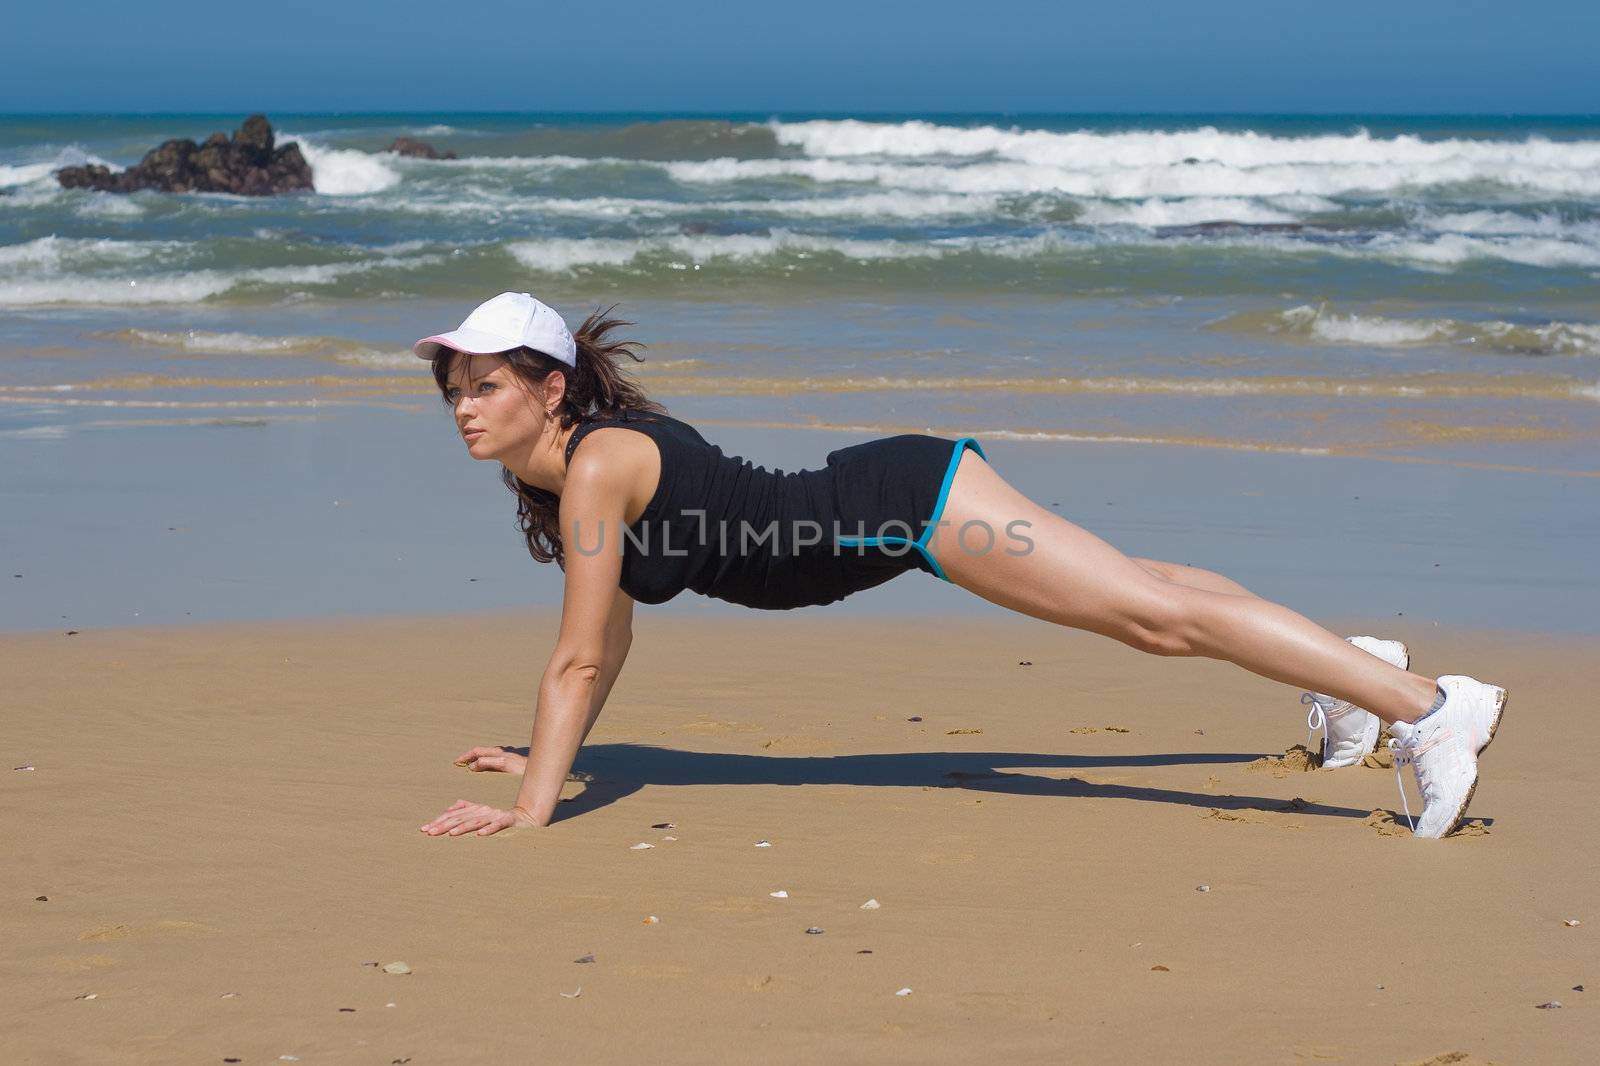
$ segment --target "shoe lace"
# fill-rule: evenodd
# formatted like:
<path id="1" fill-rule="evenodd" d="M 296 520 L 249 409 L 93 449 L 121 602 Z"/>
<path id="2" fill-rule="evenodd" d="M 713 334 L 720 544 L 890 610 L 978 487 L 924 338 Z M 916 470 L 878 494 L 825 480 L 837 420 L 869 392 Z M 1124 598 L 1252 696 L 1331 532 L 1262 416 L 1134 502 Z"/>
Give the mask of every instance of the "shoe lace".
<path id="1" fill-rule="evenodd" d="M 1322 700 L 1314 691 L 1301 691 L 1301 703 L 1310 704 L 1310 711 L 1306 711 L 1306 751 L 1311 751 L 1310 743 L 1319 730 L 1323 730 L 1323 745 L 1318 749 L 1324 758 L 1328 757 L 1328 714 Z"/>
<path id="2" fill-rule="evenodd" d="M 1327 719 L 1323 703 L 1316 694 L 1308 691 L 1301 694 L 1300 701 L 1303 705 L 1309 705 L 1310 709 L 1307 714 L 1307 723 L 1308 731 L 1305 743 L 1306 750 L 1310 751 L 1313 738 L 1317 729 L 1321 728 L 1326 729 Z"/>
<path id="3" fill-rule="evenodd" d="M 1413 833 L 1416 829 L 1415 822 L 1410 814 L 1408 800 L 1404 787 L 1402 768 L 1414 762 L 1411 751 L 1398 738 L 1389 738 L 1388 746 L 1393 754 L 1393 762 L 1396 773 L 1397 785 L 1406 819 Z M 1420 772 L 1418 772 L 1419 788 L 1425 788 Z M 1424 791 L 1424 802 L 1426 806 L 1426 795 Z"/>

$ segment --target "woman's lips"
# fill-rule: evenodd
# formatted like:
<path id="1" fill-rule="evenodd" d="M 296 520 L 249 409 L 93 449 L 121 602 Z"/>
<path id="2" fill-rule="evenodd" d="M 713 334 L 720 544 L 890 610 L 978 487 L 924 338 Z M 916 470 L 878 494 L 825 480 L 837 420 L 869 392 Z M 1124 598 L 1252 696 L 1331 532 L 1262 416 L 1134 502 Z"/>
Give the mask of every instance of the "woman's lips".
<path id="1" fill-rule="evenodd" d="M 464 430 L 462 435 L 465 441 L 470 442 L 483 435 L 485 431 L 477 429 Z"/>

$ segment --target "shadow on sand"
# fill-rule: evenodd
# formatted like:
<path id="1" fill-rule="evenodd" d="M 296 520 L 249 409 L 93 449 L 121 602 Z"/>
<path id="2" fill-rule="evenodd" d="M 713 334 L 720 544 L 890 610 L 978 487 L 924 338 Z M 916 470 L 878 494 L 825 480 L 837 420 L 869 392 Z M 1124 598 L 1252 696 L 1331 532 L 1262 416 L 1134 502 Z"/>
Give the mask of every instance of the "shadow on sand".
<path id="1" fill-rule="evenodd" d="M 1041 776 L 1020 769 L 1097 769 L 1178 765 L 1236 765 L 1262 757 L 1254 753 L 1187 753 L 1097 756 L 1009 752 L 914 752 L 829 756 L 771 756 L 699 752 L 636 744 L 599 744 L 582 749 L 573 773 L 587 784 L 583 793 L 560 804 L 558 820 L 575 817 L 618 801 L 648 785 L 837 785 L 958 788 L 989 793 L 1047 797 L 1108 798 L 1177 804 L 1205 809 L 1285 811 L 1287 802 L 1281 797 L 1217 794 Z M 1370 810 L 1299 801 L 1292 810 L 1301 816 L 1368 818 Z M 504 750 L 527 754 L 527 749 L 507 746 Z"/>

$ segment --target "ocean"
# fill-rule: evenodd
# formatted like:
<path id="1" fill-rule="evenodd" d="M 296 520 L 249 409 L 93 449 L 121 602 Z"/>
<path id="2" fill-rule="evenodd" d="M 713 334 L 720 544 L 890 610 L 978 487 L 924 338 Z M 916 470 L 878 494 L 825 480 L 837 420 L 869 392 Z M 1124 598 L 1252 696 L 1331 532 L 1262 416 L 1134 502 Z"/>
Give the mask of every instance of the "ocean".
<path id="1" fill-rule="evenodd" d="M 1531 500 L 1575 495 L 1593 516 L 1600 439 L 1600 117 L 966 116 L 272 115 L 278 139 L 298 143 L 314 171 L 315 192 L 268 199 L 150 193 L 123 196 L 57 188 L 53 170 L 86 161 L 127 167 L 163 140 L 234 129 L 244 116 L 0 116 L 0 458 L 0 494 L 38 509 L 52 484 L 105 485 L 95 456 L 215 455 L 265 471 L 274 457 L 304 471 L 381 416 L 384 439 L 448 430 L 425 366 L 408 352 L 413 338 L 456 326 L 474 304 L 502 290 L 534 291 L 572 320 L 613 304 L 648 348 L 637 374 L 648 390 L 715 440 L 830 429 L 830 440 L 919 431 L 1041 446 L 1060 458 L 1125 447 L 1306 457 L 1309 484 L 1322 475 L 1312 457 L 1387 463 L 1398 485 L 1424 466 L 1544 478 Z M 384 150 L 396 136 L 419 137 L 457 160 L 402 159 Z M 1441 478 L 1438 493 L 1470 511 L 1469 482 Z M 821 465 L 822 454 L 761 455 L 765 465 Z M 1204 520 L 1224 544 L 1233 520 L 1220 511 Z M 192 482 L 230 484 L 231 472 L 193 469 Z M 1579 552 L 1570 520 L 1552 561 Z M 316 483 L 336 493 L 339 480 L 322 467 Z"/>
<path id="2" fill-rule="evenodd" d="M 0 118 L 0 431 L 41 431 L 40 402 L 87 399 L 103 413 L 127 403 L 369 402 L 416 393 L 406 339 L 453 324 L 474 302 L 502 289 L 531 289 L 573 315 L 617 302 L 654 349 L 644 374 L 695 413 L 779 424 L 909 426 L 1309 449 L 1491 451 L 1518 462 L 1531 444 L 1569 467 L 1600 413 L 1600 118 L 1162 117 L 1119 116 L 806 118 L 495 115 L 273 116 L 280 141 L 296 141 L 313 167 L 316 193 L 257 200 L 215 195 L 105 194 L 57 189 L 51 172 L 74 162 L 127 166 L 166 137 L 202 137 L 235 123 L 216 116 Z M 460 156 L 446 162 L 401 158 L 382 150 L 403 134 Z M 1308 425 L 1330 407 L 1347 416 Z"/>

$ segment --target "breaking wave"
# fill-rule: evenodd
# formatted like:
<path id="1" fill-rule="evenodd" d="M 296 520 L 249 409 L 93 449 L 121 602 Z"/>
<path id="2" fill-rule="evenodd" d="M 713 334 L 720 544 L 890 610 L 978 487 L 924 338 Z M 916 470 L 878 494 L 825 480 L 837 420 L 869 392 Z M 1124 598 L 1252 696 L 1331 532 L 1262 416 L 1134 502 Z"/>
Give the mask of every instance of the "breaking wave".
<path id="1" fill-rule="evenodd" d="M 1338 312 L 1326 306 L 1301 305 L 1280 311 L 1239 313 L 1214 323 L 1214 328 L 1243 332 L 1269 334 L 1331 344 L 1384 348 L 1402 348 L 1426 345 L 1446 345 L 1505 354 L 1528 355 L 1600 355 L 1600 323 L 1549 322 L 1543 323 L 1516 323 L 1497 320 L 1473 321 L 1444 318 L 1406 318 Z"/>
<path id="2" fill-rule="evenodd" d="M 318 194 L 344 196 L 374 193 L 392 188 L 400 183 L 402 175 L 381 156 L 372 153 L 323 147 L 296 136 L 289 135 L 278 138 L 281 144 L 297 143 L 312 171 L 313 186 Z"/>

